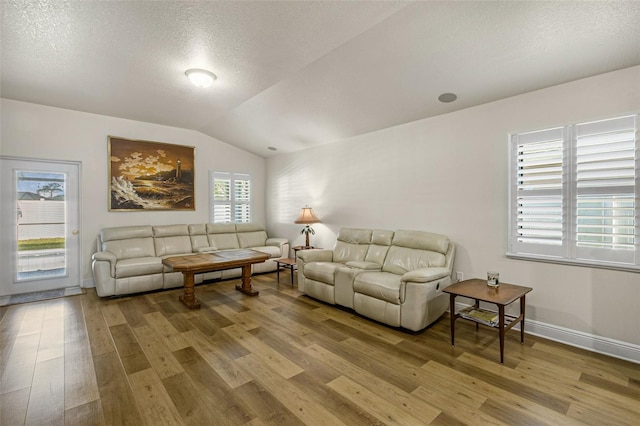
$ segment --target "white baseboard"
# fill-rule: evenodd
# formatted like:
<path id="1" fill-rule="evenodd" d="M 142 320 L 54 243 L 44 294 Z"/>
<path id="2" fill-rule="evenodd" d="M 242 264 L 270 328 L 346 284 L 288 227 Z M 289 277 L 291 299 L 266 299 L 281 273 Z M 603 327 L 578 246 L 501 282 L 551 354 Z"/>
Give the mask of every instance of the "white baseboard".
<path id="1" fill-rule="evenodd" d="M 525 332 L 540 337 L 572 346 L 632 362 L 640 364 L 640 345 L 633 344 L 587 333 L 558 326 L 537 321 L 526 318 L 525 327 Z M 461 309 L 470 305 L 456 303 L 457 309 Z M 519 330 L 519 324 L 514 326 L 514 330 Z"/>
<path id="2" fill-rule="evenodd" d="M 621 359 L 640 364 L 640 346 L 608 338 L 561 327 L 532 320 L 526 319 L 525 326 L 525 332 L 554 341 L 577 347 Z M 514 329 L 520 329 L 518 324 Z"/>

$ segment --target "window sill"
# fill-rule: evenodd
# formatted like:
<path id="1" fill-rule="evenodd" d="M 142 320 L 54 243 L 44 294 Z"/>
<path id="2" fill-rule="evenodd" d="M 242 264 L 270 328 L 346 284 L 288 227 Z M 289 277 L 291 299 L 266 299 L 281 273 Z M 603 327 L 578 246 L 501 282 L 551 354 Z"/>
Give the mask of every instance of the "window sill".
<path id="1" fill-rule="evenodd" d="M 568 259 L 554 257 L 535 255 L 530 255 L 515 253 L 506 253 L 506 257 L 512 259 L 538 262 L 576 266 L 623 271 L 629 272 L 640 273 L 640 266 L 636 265 L 623 264 L 619 263 L 590 261 L 586 260 Z"/>

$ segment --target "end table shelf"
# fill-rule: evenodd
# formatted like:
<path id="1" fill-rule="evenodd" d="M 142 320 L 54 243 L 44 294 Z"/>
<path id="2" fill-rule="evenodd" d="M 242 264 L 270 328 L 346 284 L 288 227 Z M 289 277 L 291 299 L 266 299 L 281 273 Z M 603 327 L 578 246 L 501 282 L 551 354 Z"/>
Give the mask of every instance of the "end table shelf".
<path id="1" fill-rule="evenodd" d="M 450 295 L 450 325 L 451 343 L 454 347 L 455 327 L 455 322 L 459 317 L 476 323 L 476 330 L 478 330 L 479 324 L 494 328 L 498 328 L 500 340 L 500 362 L 504 363 L 504 341 L 505 333 L 515 325 L 521 322 L 520 333 L 521 343 L 524 343 L 525 310 L 526 298 L 526 294 L 530 292 L 533 288 L 504 283 L 494 288 L 487 286 L 486 280 L 478 279 L 470 279 L 453 284 L 442 290 Z M 497 305 L 498 309 L 498 322 L 494 325 L 486 323 L 478 319 L 460 315 L 455 310 L 455 298 L 458 296 L 466 297 L 474 300 L 474 306 L 477 310 L 481 301 Z M 505 314 L 505 307 L 519 299 L 520 301 L 520 315 L 517 316 Z"/>

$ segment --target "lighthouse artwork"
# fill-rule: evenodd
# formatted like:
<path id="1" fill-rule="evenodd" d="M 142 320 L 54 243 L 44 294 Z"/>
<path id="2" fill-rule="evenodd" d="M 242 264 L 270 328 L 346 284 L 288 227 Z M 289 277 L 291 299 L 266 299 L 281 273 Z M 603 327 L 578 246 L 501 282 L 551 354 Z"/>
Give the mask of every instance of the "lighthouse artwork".
<path id="1" fill-rule="evenodd" d="M 109 211 L 176 210 L 195 210 L 194 181 L 194 147 L 155 142 L 132 140 L 113 136 L 109 136 L 109 174 L 110 184 Z"/>

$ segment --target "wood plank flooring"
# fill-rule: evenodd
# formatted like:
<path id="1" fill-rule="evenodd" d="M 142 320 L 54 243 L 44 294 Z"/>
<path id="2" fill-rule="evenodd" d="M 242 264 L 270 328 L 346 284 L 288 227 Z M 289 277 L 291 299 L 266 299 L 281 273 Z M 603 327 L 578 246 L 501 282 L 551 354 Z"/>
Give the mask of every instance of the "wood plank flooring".
<path id="1" fill-rule="evenodd" d="M 497 331 L 481 327 L 478 333 L 470 322 L 457 321 L 456 348 L 449 345 L 449 323 L 447 315 L 426 331 L 411 333 L 393 329 L 301 295 L 284 276 L 279 286 L 273 273 L 253 277 L 261 296 L 250 298 L 234 290 L 237 279 L 198 286 L 196 290 L 203 309 L 190 311 L 177 300 L 181 289 L 113 299 L 99 299 L 92 289 L 83 295 L 0 308 L 0 425 L 368 425 L 571 425 L 640 425 L 640 366 L 527 335 L 523 346 L 516 331 L 507 333 L 504 365 L 500 365 Z"/>

